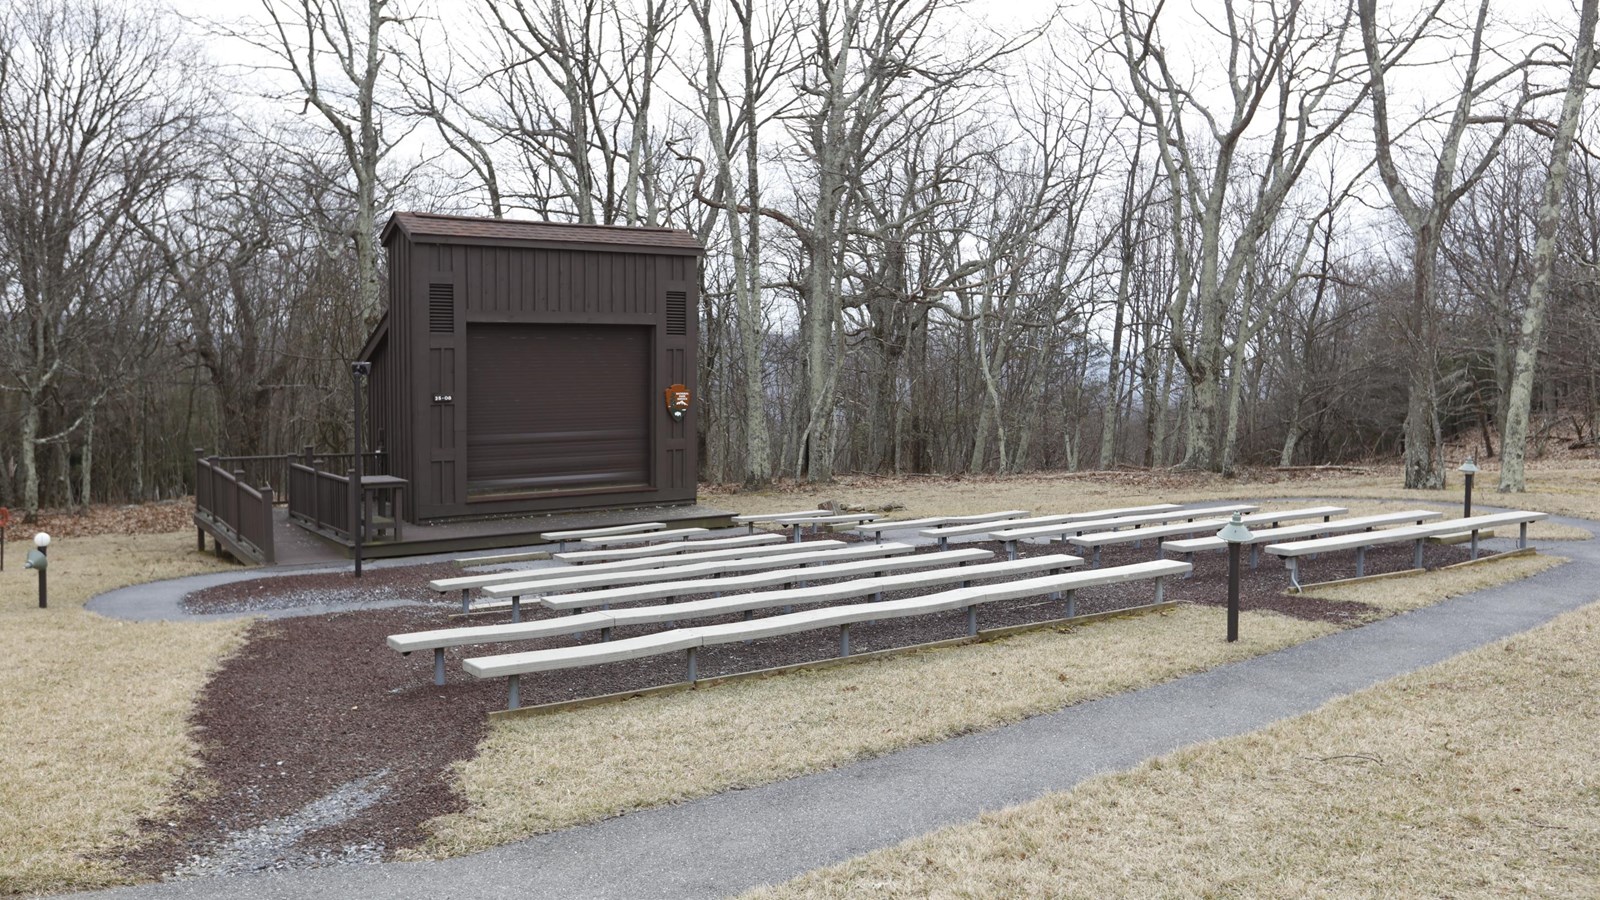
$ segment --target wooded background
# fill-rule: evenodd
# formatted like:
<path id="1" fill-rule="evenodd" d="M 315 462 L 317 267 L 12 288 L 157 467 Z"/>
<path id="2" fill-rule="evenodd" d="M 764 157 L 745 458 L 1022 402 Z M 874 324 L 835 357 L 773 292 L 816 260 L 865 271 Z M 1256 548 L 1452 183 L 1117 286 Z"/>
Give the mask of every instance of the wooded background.
<path id="1" fill-rule="evenodd" d="M 1594 65 L 1595 0 L 1537 9 L 1523 3 L 1213 0 L 1178 9 L 1150 0 L 1098 0 L 1059 11 L 935 0 L 266 0 L 240 20 L 208 21 L 137 0 L 17 0 L 0 16 L 0 503 L 25 508 L 171 497 L 187 492 L 194 448 L 235 455 L 349 445 L 350 361 L 385 303 L 378 230 L 392 209 L 688 228 L 704 239 L 700 418 L 703 479 L 760 483 L 783 476 L 825 480 L 842 471 L 941 473 L 1182 465 L 1217 470 L 1404 456 L 1407 486 L 1438 486 L 1455 463 L 1442 448 L 1461 437 L 1502 460 L 1502 489 L 1521 490 L 1523 457 L 1553 442 L 1593 446 L 1600 429 L 1600 128 L 1585 100 Z"/>

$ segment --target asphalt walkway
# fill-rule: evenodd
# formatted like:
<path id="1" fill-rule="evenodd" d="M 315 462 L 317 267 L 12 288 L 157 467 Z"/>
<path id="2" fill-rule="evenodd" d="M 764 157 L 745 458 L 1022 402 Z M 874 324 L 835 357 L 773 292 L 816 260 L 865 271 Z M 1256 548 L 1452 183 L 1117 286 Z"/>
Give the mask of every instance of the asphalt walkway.
<path id="1" fill-rule="evenodd" d="M 176 881 L 86 895 L 134 900 L 138 898 L 644 898 L 719 897 L 787 878 L 1056 791 L 1197 742 L 1250 732 L 1278 720 L 1314 710 L 1326 702 L 1533 627 L 1600 598 L 1600 541 L 1560 542 L 1549 549 L 1574 561 L 1539 575 L 1158 686 L 1076 706 L 990 731 L 914 748 L 826 772 L 635 814 L 509 844 L 477 855 L 437 862 L 360 865 L 270 875 Z M 1554 519 L 1599 533 L 1600 523 Z"/>

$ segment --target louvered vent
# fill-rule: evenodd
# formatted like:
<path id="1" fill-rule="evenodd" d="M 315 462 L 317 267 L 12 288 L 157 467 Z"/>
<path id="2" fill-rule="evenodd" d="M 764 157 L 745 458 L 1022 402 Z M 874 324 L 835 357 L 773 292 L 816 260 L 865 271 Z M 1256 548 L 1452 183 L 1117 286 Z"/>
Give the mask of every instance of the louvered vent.
<path id="1" fill-rule="evenodd" d="M 449 334 L 455 332 L 455 309 L 453 283 L 434 283 L 429 285 L 429 300 L 428 304 L 429 332 Z"/>
<path id="2" fill-rule="evenodd" d="M 669 291 L 666 295 L 666 334 L 671 335 L 685 335 L 687 324 L 687 296 L 685 291 Z"/>

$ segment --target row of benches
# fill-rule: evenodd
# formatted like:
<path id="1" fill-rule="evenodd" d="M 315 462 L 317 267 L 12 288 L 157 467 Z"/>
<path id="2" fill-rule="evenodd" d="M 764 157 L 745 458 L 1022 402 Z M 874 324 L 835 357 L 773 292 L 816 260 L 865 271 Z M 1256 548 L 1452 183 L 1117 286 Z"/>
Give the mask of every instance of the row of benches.
<path id="1" fill-rule="evenodd" d="M 389 637 L 389 646 L 402 653 L 433 649 L 435 681 L 443 684 L 445 648 L 599 630 L 600 642 L 464 660 L 465 670 L 479 678 L 507 677 L 510 709 L 520 706 L 519 675 L 685 651 L 690 682 L 696 680 L 696 653 L 702 647 L 829 627 L 840 628 L 840 655 L 849 655 L 849 626 L 862 622 L 967 608 L 969 633 L 975 633 L 979 605 L 1019 597 L 1066 594 L 1071 616 L 1073 592 L 1082 588 L 1146 578 L 1155 579 L 1158 603 L 1164 576 L 1191 572 L 1194 553 L 1227 547 L 1215 536 L 1166 541 L 1167 537 L 1220 527 L 1226 520 L 1204 518 L 1226 512 L 1248 512 L 1243 521 L 1271 524 L 1251 537 L 1253 566 L 1259 549 L 1285 559 L 1293 586 L 1299 590 L 1297 558 L 1338 549 L 1356 549 L 1359 575 L 1367 547 L 1414 540 L 1419 554 L 1425 538 L 1455 532 L 1470 533 L 1475 557 L 1479 530 L 1519 523 L 1519 545 L 1525 547 L 1527 524 L 1547 516 L 1521 511 L 1439 522 L 1440 513 L 1413 510 L 1334 521 L 1343 507 L 1317 507 L 1261 513 L 1254 504 L 1232 504 L 1194 509 L 1164 505 L 1030 518 L 1015 510 L 966 517 L 878 522 L 863 515 L 854 530 L 875 536 L 875 544 L 844 546 L 833 540 L 800 545 L 770 543 L 779 535 L 746 535 L 766 543 L 673 555 L 645 555 L 593 563 L 580 570 L 564 567 L 478 575 L 432 582 L 438 592 L 466 591 L 475 587 L 492 597 L 511 598 L 512 624 L 445 629 Z M 1084 563 L 1079 556 L 1053 555 L 1015 560 L 1015 541 L 1040 537 L 1062 538 L 1098 553 L 1101 546 L 1153 538 L 1161 551 L 1187 554 L 1188 562 L 1163 560 L 1089 571 L 1067 571 Z M 949 551 L 949 536 L 986 534 L 1006 541 L 1008 561 L 974 564 L 993 555 L 984 550 Z M 914 556 L 905 544 L 881 543 L 884 531 L 924 527 L 922 534 L 940 539 L 940 552 Z M 572 615 L 520 623 L 519 599 L 530 594 L 549 609 L 572 611 Z M 615 627 L 669 622 L 670 630 L 611 641 Z M 881 593 L 958 583 L 960 589 L 886 602 Z M 709 599 L 602 610 L 593 607 L 715 592 Z M 743 612 L 742 622 L 678 628 L 677 621 Z M 870 601 L 792 613 L 792 607 L 867 596 Z M 801 514 L 789 513 L 742 519 L 791 525 Z M 973 580 L 1040 573 L 1050 574 L 972 587 Z M 595 551 L 555 554 L 568 562 L 593 561 Z M 783 614 L 753 620 L 754 610 L 785 606 Z M 1321 516 L 1321 522 L 1279 528 L 1278 522 Z M 852 579 L 806 587 L 805 581 L 830 578 Z M 1373 528 L 1403 522 L 1416 523 L 1384 531 Z M 816 509 L 810 521 L 835 517 Z M 674 547 L 711 541 L 679 541 Z"/>
<path id="2" fill-rule="evenodd" d="M 977 632 L 977 607 L 1002 600 L 1062 594 L 1086 588 L 1139 580 L 1155 580 L 1157 604 L 1162 600 L 1162 577 L 1189 572 L 1189 563 L 1165 560 L 1097 570 L 1068 572 L 950 590 L 922 596 L 822 608 L 718 625 L 679 628 L 626 639 L 465 659 L 462 668 L 477 678 L 505 677 L 508 681 L 508 710 L 520 707 L 520 675 L 601 664 L 682 651 L 686 652 L 686 681 L 697 681 L 697 654 L 700 648 L 833 627 L 840 628 L 840 656 L 850 655 L 850 625 L 892 618 L 927 615 L 957 609 L 967 610 L 969 635 Z"/>

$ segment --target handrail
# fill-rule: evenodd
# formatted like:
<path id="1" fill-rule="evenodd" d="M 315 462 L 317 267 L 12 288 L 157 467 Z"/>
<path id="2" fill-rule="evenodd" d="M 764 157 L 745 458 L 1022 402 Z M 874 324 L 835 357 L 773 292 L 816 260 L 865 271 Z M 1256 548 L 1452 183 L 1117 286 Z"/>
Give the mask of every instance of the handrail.
<path id="1" fill-rule="evenodd" d="M 257 488 L 251 486 L 243 469 L 228 470 L 219 456 L 205 457 L 202 450 L 196 449 L 196 517 L 220 539 L 225 540 L 242 553 L 264 564 L 275 562 L 274 524 L 273 519 L 274 491 L 270 484 Z"/>

